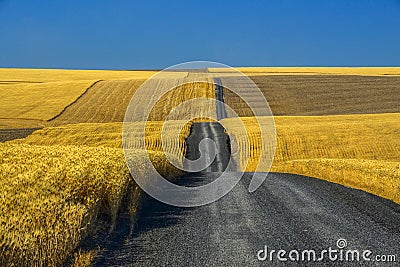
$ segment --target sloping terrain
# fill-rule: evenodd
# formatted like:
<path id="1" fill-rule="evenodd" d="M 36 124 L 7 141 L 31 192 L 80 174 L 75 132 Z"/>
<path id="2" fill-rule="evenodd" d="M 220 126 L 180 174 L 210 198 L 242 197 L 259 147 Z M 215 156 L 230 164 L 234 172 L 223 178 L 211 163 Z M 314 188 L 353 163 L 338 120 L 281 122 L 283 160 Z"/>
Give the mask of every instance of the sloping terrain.
<path id="1" fill-rule="evenodd" d="M 54 126 L 58 125 L 74 123 L 91 122 L 122 122 L 125 114 L 125 111 L 133 95 L 144 81 L 145 80 L 112 80 L 108 81 L 100 81 L 90 88 L 72 104 L 64 109 L 59 115 L 50 120 L 50 124 Z"/>
<path id="2" fill-rule="evenodd" d="M 374 76 L 378 76 L 395 75 L 400 76 L 400 67 L 239 67 L 238 70 L 250 76 L 255 75 L 301 75 L 305 74 L 312 75 L 318 74 L 337 75 L 357 75 Z M 212 70 L 216 72 L 216 69 Z"/>
<path id="3" fill-rule="evenodd" d="M 39 82 L 35 83 L 24 83 L 0 84 L 0 106 L 5 108 L 0 109 L 0 118 L 15 119 L 21 119 L 40 120 L 45 121 L 50 119 L 60 113 L 64 107 L 68 105 L 74 101 L 92 85 L 97 81 L 93 80 L 77 80 L 75 81 Z"/>
<path id="4" fill-rule="evenodd" d="M 300 174 L 320 178 L 364 190 L 400 203 L 400 138 L 399 140 L 400 118 L 400 113 L 390 113 L 386 114 L 364 114 L 325 116 L 289 116 L 275 117 L 275 122 L 277 134 L 277 144 L 272 167 L 272 171 Z M 263 172 L 268 171 L 269 161 L 269 154 L 274 152 L 267 146 L 270 139 L 266 135 L 263 140 L 255 117 L 243 117 L 239 119 L 224 119 L 223 123 L 232 139 L 238 146 L 237 152 L 233 154 L 241 170 L 250 172 L 257 171 Z M 239 126 L 243 122 L 246 127 L 245 131 Z M 270 118 L 258 117 L 259 120 L 267 120 Z"/>
<path id="5" fill-rule="evenodd" d="M 113 95 L 113 89 L 122 100 L 124 105 L 129 100 L 133 93 L 133 89 L 138 87 L 144 79 L 146 79 L 158 72 L 154 71 L 118 71 L 96 70 L 68 70 L 46 69 L 16 69 L 0 68 L 0 106 L 5 108 L 0 109 L 0 128 L 29 128 L 42 127 L 55 124 L 59 125 L 63 120 L 67 123 L 78 122 L 101 121 L 122 121 L 120 113 L 124 112 L 127 104 L 118 110 L 118 99 L 113 103 L 110 102 L 105 104 L 114 104 L 109 109 L 96 106 L 94 110 L 84 111 L 97 113 L 85 116 L 81 119 L 76 117 L 76 114 L 66 114 L 72 117 L 67 119 L 68 116 L 63 116 L 58 123 L 48 124 L 47 121 L 59 116 L 64 111 L 85 95 L 93 98 L 100 97 L 102 101 L 106 101 L 110 98 L 114 100 Z M 107 81 L 109 87 L 103 96 L 98 95 L 99 90 L 89 90 L 101 81 Z M 177 79 L 187 77 L 187 72 L 169 72 L 164 74 L 165 77 Z M 129 85 L 125 85 L 131 80 L 131 83 L 139 82 L 137 84 Z M 77 109 L 81 110 L 82 107 L 78 105 Z M 92 96 L 93 91 L 98 94 Z M 114 110 L 118 114 L 111 114 Z M 101 115 L 106 117 L 100 120 Z M 114 82 L 110 80 L 119 80 Z M 93 100 L 89 104 L 93 104 Z"/>
<path id="6" fill-rule="evenodd" d="M 343 114 L 386 113 L 396 113 L 400 112 L 400 95 L 399 93 L 400 77 L 395 76 L 365 76 L 343 75 L 271 75 L 267 76 L 249 76 L 261 90 L 269 104 L 274 116 L 329 115 Z M 226 89 L 224 93 L 226 103 L 239 113 L 240 116 L 252 116 L 251 112 L 248 108 L 246 104 L 230 91 Z M 234 80 L 234 77 L 227 77 L 223 80 Z"/>
<path id="7" fill-rule="evenodd" d="M 124 116 L 131 99 L 145 80 L 112 80 L 110 81 L 100 81 L 90 88 L 75 102 L 66 108 L 61 114 L 50 121 L 52 126 L 65 124 L 88 122 L 92 123 L 115 122 L 120 122 L 124 121 Z M 190 99 L 204 97 L 214 98 L 214 92 L 213 85 L 205 82 L 195 82 L 194 79 L 171 79 L 162 80 L 152 80 L 146 84 L 146 88 L 137 95 L 135 100 L 130 107 L 132 121 L 146 121 L 141 114 L 149 114 L 148 120 L 155 121 L 163 121 L 174 108 L 183 102 Z M 201 108 L 197 111 L 199 115 L 209 113 L 216 108 L 209 105 Z M 172 90 L 163 95 L 160 90 L 161 84 L 169 86 Z M 178 119 L 185 117 L 186 113 L 192 111 L 191 109 L 174 116 Z M 152 109 L 149 105 L 150 101 L 157 97 L 161 97 L 155 104 Z"/>

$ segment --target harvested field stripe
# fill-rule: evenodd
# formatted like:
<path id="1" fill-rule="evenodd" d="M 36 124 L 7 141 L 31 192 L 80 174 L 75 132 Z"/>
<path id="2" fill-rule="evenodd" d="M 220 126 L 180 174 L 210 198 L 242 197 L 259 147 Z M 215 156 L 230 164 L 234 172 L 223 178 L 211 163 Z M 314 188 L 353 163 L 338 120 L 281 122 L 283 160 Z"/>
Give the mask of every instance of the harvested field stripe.
<path id="1" fill-rule="evenodd" d="M 89 90 L 95 86 L 98 82 L 103 81 L 101 80 L 97 80 L 92 84 L 77 98 L 72 102 L 63 108 L 63 110 L 58 114 L 52 118 L 47 121 L 52 121 L 59 117 L 60 116 L 70 107 L 76 103 L 80 99 L 85 95 L 87 94 Z"/>

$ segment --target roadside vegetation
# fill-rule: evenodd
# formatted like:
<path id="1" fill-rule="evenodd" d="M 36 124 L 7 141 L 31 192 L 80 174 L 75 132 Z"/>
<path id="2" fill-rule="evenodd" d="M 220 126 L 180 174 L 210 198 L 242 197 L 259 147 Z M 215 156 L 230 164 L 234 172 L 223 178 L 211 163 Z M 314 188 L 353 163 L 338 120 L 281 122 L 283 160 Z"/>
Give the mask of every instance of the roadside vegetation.
<path id="1" fill-rule="evenodd" d="M 399 171 L 400 167 L 400 141 L 399 137 L 400 121 L 400 114 L 370 114 L 326 116 L 299 116 L 275 117 L 277 137 L 277 146 L 271 171 L 300 174 L 323 179 L 364 190 L 389 199 L 399 203 L 400 181 Z M 247 171 L 267 171 L 270 163 L 266 161 L 268 153 L 272 153 L 267 148 L 261 156 L 261 147 L 269 148 L 270 139 L 266 136 L 263 143 L 261 139 L 260 130 L 254 117 L 244 117 L 240 119 L 224 119 L 223 123 L 227 130 L 228 134 L 232 136 L 239 148 L 240 153 L 234 154 L 241 169 Z M 245 130 L 239 126 L 242 122 L 246 126 Z M 259 120 L 268 120 L 269 118 L 258 117 Z M 246 142 L 247 135 L 250 141 Z M 268 128 L 264 131 L 268 133 Z"/>
<path id="2" fill-rule="evenodd" d="M 0 187 L 2 191 L 0 202 L 0 230 L 1 234 L 0 247 L 0 266 L 24 266 L 28 265 L 43 266 L 60 266 L 76 248 L 81 240 L 93 230 L 100 215 L 108 216 L 111 222 L 115 222 L 124 197 L 135 189 L 134 183 L 125 164 L 125 159 L 121 149 L 100 147 L 52 146 L 36 146 L 6 143 L 0 145 Z M 128 158 L 134 161 L 136 166 L 133 175 L 150 176 L 152 168 L 146 165 L 144 158 L 147 151 L 131 150 Z M 153 152 L 149 151 L 158 170 L 169 176 L 178 175 L 178 170 L 170 166 L 160 152 Z"/>

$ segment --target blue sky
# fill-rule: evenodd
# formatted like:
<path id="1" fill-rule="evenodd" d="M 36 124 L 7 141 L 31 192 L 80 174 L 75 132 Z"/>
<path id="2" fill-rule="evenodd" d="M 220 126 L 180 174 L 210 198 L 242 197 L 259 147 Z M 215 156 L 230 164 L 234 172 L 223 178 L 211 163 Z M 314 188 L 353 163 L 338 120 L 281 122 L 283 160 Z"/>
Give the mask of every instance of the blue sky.
<path id="1" fill-rule="evenodd" d="M 289 1 L 285 0 L 259 1 L 236 0 L 224 1 L 213 0 L 193 1 L 118 1 L 75 1 L 44 0 L 38 1 L 8 0 L 0 0 L 0 67 L 30 67 L 104 69 L 160 69 L 182 62 L 196 60 L 216 61 L 233 66 L 400 66 L 400 0 L 333 0 L 329 1 L 319 0 Z"/>

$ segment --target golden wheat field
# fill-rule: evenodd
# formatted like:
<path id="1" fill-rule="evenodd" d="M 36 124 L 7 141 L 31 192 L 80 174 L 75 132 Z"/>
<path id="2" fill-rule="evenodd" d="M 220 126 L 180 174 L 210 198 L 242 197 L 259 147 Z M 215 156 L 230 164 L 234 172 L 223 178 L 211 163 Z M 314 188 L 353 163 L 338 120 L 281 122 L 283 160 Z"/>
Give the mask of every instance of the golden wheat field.
<path id="1" fill-rule="evenodd" d="M 272 171 L 296 173 L 325 179 L 333 181 L 331 176 L 323 172 L 310 171 L 307 173 L 304 166 L 311 160 L 315 161 L 319 159 L 352 160 L 369 160 L 373 162 L 399 162 L 400 156 L 400 143 L 398 137 L 400 126 L 400 114 L 367 114 L 359 115 L 315 116 L 310 117 L 302 116 L 288 116 L 274 117 L 277 130 L 277 146 Z M 38 131 L 24 139 L 12 142 L 18 143 L 48 145 L 63 144 L 116 147 L 122 147 L 121 134 L 122 125 L 118 123 L 110 123 L 106 124 L 81 124 L 47 128 Z M 224 119 L 223 123 L 233 140 L 237 140 L 240 153 L 235 155 L 238 165 L 242 170 L 251 171 L 256 171 L 257 162 L 261 158 L 261 163 L 258 167 L 258 171 L 265 171 L 267 164 L 265 160 L 272 151 L 267 149 L 261 157 L 260 146 L 271 147 L 270 143 L 266 144 L 261 142 L 260 133 L 254 118 L 241 118 L 248 132 L 241 132 L 237 119 Z M 150 122 L 148 125 L 149 133 L 146 137 L 146 144 L 148 148 L 158 151 L 162 151 L 160 134 L 163 122 Z M 369 188 L 361 184 L 362 179 L 357 187 L 355 177 L 351 183 L 343 181 L 343 176 L 335 178 L 337 182 L 368 191 L 397 201 L 388 192 L 384 194 L 374 190 L 376 186 Z M 181 151 L 166 151 L 178 157 L 184 149 L 184 140 L 188 136 L 190 128 L 187 124 L 185 130 L 180 136 L 180 143 Z M 385 187 L 389 189 L 396 188 L 396 183 L 399 184 L 399 177 L 390 178 L 382 176 L 382 181 L 374 180 L 381 183 L 386 179 L 394 179 L 390 185 Z M 182 122 L 177 121 L 174 127 L 167 130 L 173 133 L 179 132 Z M 352 177 L 364 176 L 354 168 Z M 246 143 L 246 134 L 250 135 L 250 143 Z M 138 137 L 136 147 L 140 147 L 140 139 Z M 136 127 L 143 126 L 143 123 L 136 123 Z M 369 169 L 373 171 L 375 167 L 371 165 Z M 318 170 L 324 169 L 323 164 Z M 173 134 L 169 140 L 174 140 Z M 266 142 L 272 140 L 266 137 Z M 339 170 L 343 165 L 337 165 Z M 368 168 L 364 171 L 368 173 Z M 295 165 L 298 169 L 296 172 Z"/>
<path id="2" fill-rule="evenodd" d="M 8 108 L 2 108 L 0 111 L 0 117 L 2 118 L 43 120 L 44 121 L 51 119 L 62 111 L 64 107 L 68 105 L 85 92 L 85 90 L 96 82 L 95 80 L 78 80 L 76 81 L 46 82 L 47 83 L 24 83 L 0 84 L 0 105 Z"/>
<path id="3" fill-rule="evenodd" d="M 100 70 L 96 71 L 88 70 L 63 70 L 41 69 L 8 69 L 0 68 L 0 106 L 5 108 L 0 109 L 0 128 L 42 127 L 52 125 L 60 125 L 65 123 L 122 121 L 124 113 L 131 97 L 137 88 L 148 78 L 157 73 L 156 71 L 112 71 Z M 187 72 L 164 72 L 159 78 L 176 80 L 188 76 Z"/>
<path id="4" fill-rule="evenodd" d="M 208 70 L 214 73 L 167 72 L 143 86 L 130 110 L 129 124 L 123 124 L 125 112 L 132 97 L 155 71 L 115 71 L 0 69 L 0 128 L 17 128 L 44 127 L 21 139 L 0 143 L 0 228 L 2 235 L 0 241 L 0 266 L 23 265 L 31 264 L 39 266 L 60 266 L 74 253 L 76 267 L 89 261 L 94 254 L 75 250 L 81 240 L 92 233 L 100 216 L 108 216 L 112 227 L 125 197 L 131 196 L 130 204 L 133 213 L 138 190 L 126 166 L 122 146 L 122 129 L 126 126 L 125 143 L 130 149 L 129 159 L 137 166 L 135 175 L 149 177 L 151 169 L 143 159 L 149 155 L 157 171 L 172 178 L 182 174 L 168 162 L 166 155 L 179 167 L 186 149 L 186 139 L 189 135 L 192 121 L 188 119 L 195 109 L 200 121 L 216 113 L 216 106 L 210 103 L 178 109 L 179 104 L 190 99 L 216 97 L 212 78 L 223 74 L 223 70 Z M 277 144 L 272 171 L 307 175 L 367 191 L 400 203 L 400 114 L 398 89 L 400 70 L 395 68 L 239 68 L 257 84 L 268 101 L 275 117 Z M 272 152 L 272 133 L 269 128 L 264 132 L 265 142 L 261 142 L 261 133 L 255 119 L 269 121 L 273 118 L 253 117 L 246 104 L 231 92 L 224 90 L 224 100 L 243 118 L 221 120 L 237 151 L 232 151 L 238 167 L 246 171 L 264 171 L 272 163 L 267 160 Z M 166 87 L 174 89 L 157 99 Z M 236 78 L 228 75 L 222 81 Z M 266 148 L 263 155 L 260 148 Z M 172 110 L 173 116 L 167 117 Z M 146 113 L 151 114 L 144 120 Z"/>
<path id="5" fill-rule="evenodd" d="M 26 257 L 30 258 L 30 262 L 43 266 L 56 266 L 64 262 L 80 241 L 92 231 L 99 214 L 106 214 L 111 217 L 111 221 L 115 221 L 123 198 L 136 188 L 125 164 L 125 158 L 122 151 L 122 123 L 86 123 L 47 128 L 38 131 L 26 138 L 9 142 L 1 146 L 0 183 L 4 193 L 0 203 L 3 232 L 7 233 L 3 241 L 1 250 L 6 252 L 0 259 L 0 263 L 5 264 L 17 263 L 24 266 Z M 128 159 L 133 161 L 137 175 L 145 177 L 152 175 L 150 166 L 144 160 L 148 152 L 155 169 L 166 177 L 174 177 L 181 173 L 168 162 L 161 145 L 162 122 L 139 122 L 131 127 Z M 170 125 L 166 132 L 179 133 L 178 144 L 164 149 L 173 153 L 167 158 L 176 160 L 175 165 L 179 165 L 181 156 L 185 149 L 184 142 L 190 131 L 190 124 L 178 122 Z M 146 130 L 145 146 L 149 151 L 133 149 L 140 146 L 142 139 L 134 135 L 139 131 L 135 129 L 144 126 Z M 171 137 L 163 135 L 166 139 L 170 138 L 174 142 L 176 138 L 175 134 Z M 48 214 L 55 215 L 44 219 Z M 133 199 L 132 206 L 136 204 Z"/>
<path id="6" fill-rule="evenodd" d="M 294 173 L 316 177 L 364 190 L 392 200 L 399 203 L 400 179 L 398 171 L 400 160 L 400 141 L 398 137 L 400 130 L 400 114 L 395 113 L 391 114 L 372 114 L 325 116 L 299 116 L 275 117 L 275 121 L 277 137 L 277 145 L 272 170 L 277 172 Z M 266 135 L 263 143 L 261 139 L 260 130 L 254 117 L 244 117 L 240 119 L 224 119 L 223 123 L 228 133 L 237 144 L 240 152 L 234 155 L 241 169 L 245 171 L 267 171 L 270 163 L 266 160 L 271 152 L 267 149 L 261 155 L 261 147 L 270 148 L 270 139 Z M 342 163 L 336 165 L 334 176 L 331 169 L 335 162 Z M 246 127 L 246 132 L 239 126 L 242 122 Z M 377 168 L 391 171 L 376 172 Z M 270 120 L 270 118 L 259 118 L 259 120 Z M 245 142 L 248 135 L 251 142 Z M 371 173 L 371 180 L 366 178 Z"/>
<path id="7" fill-rule="evenodd" d="M 97 122 L 123 122 L 126 110 L 130 102 L 132 97 L 144 82 L 144 80 L 125 80 L 120 80 L 100 81 L 88 89 L 86 93 L 65 109 L 61 114 L 50 121 L 51 126 L 75 123 Z M 208 98 L 213 98 L 213 88 L 211 83 L 203 82 L 198 82 L 193 79 L 180 79 L 170 78 L 167 80 L 159 80 L 151 81 L 143 91 L 136 96 L 138 98 L 137 102 L 143 104 L 131 106 L 132 121 L 146 121 L 142 115 L 146 111 L 149 115 L 148 120 L 153 121 L 164 121 L 171 110 L 186 100 L 203 97 Z M 146 108 L 149 102 L 149 96 L 153 95 L 155 96 L 159 95 L 160 82 L 164 85 L 168 85 L 172 90 L 164 95 L 157 101 L 153 107 Z M 199 113 L 205 116 L 209 113 L 216 110 L 214 106 L 208 105 L 199 109 Z M 184 117 L 189 111 L 182 110 L 180 114 L 174 114 L 177 119 Z"/>
<path id="8" fill-rule="evenodd" d="M 132 96 L 145 80 L 135 79 L 133 80 L 109 80 L 99 81 L 87 90 L 85 94 L 81 95 L 73 104 L 65 108 L 63 112 L 49 122 L 52 127 L 53 126 L 76 123 L 117 122 L 123 121 L 126 109 Z"/>
<path id="9" fill-rule="evenodd" d="M 11 141 L 7 143 L 47 146 L 61 145 L 66 146 L 70 145 L 77 146 L 103 147 L 116 148 L 122 149 L 122 131 L 123 127 L 122 123 L 114 122 L 116 123 L 88 123 L 72 124 L 55 127 L 48 127 L 37 131 L 25 138 Z M 129 141 L 126 146 L 133 149 L 140 149 L 144 147 L 149 150 L 162 152 L 165 151 L 176 156 L 178 158 L 182 156 L 185 152 L 185 139 L 189 136 L 191 124 L 184 121 L 174 121 L 170 122 L 166 125 L 161 121 L 149 121 L 147 122 L 140 122 L 130 123 L 129 128 L 125 137 Z M 145 143 L 143 144 L 142 135 L 139 130 L 144 128 Z M 165 140 L 164 148 L 162 142 L 162 136 Z M 180 142 L 176 145 L 172 142 Z"/>
<path id="10" fill-rule="evenodd" d="M 34 72 L 32 77 L 23 71 L 19 73 L 20 77 L 13 72 L 8 73 L 8 80 L 18 80 L 18 82 L 2 85 L 13 93 L 14 101 L 5 101 L 1 104 L 11 106 L 9 110 L 1 109 L 4 113 L 5 126 L 18 127 L 29 125 L 51 126 L 35 132 L 26 138 L 1 144 L 0 184 L 4 194 L 0 201 L 2 232 L 7 233 L 2 236 L 0 251 L 4 252 L 0 257 L 0 265 L 19 265 L 58 266 L 64 263 L 74 253 L 75 262 L 86 261 L 93 256 L 92 251 L 88 252 L 75 251 L 80 241 L 93 231 L 99 216 L 104 214 L 111 218 L 111 227 L 119 211 L 122 199 L 130 196 L 138 190 L 126 166 L 124 154 L 122 150 L 122 123 L 126 109 L 132 96 L 143 82 L 143 76 L 130 72 L 124 73 L 128 76 L 105 76 L 100 72 L 99 78 L 115 78 L 111 80 L 100 80 L 83 83 L 79 73 L 51 71 L 43 70 L 45 76 L 52 72 L 57 79 L 67 78 L 72 80 L 36 82 L 32 88 L 29 83 L 19 84 L 24 79 L 38 79 L 39 72 Z M 161 121 L 140 121 L 127 123 L 126 145 L 128 149 L 127 159 L 136 166 L 134 175 L 145 177 L 152 175 L 148 162 L 144 160 L 148 152 L 152 163 L 157 171 L 167 177 L 173 178 L 182 173 L 167 161 L 172 160 L 176 166 L 180 165 L 186 148 L 185 141 L 190 132 L 190 121 L 173 121 L 165 124 Z M 197 83 L 190 79 L 167 95 L 151 110 L 152 118 L 165 119 L 169 111 L 185 99 L 210 95 L 210 85 L 203 83 Z M 169 85 L 173 88 L 188 74 L 175 72 L 171 76 L 165 75 Z M 157 83 L 154 88 L 150 87 L 143 97 L 147 97 L 157 90 Z M 130 199 L 133 213 L 138 200 Z M 73 90 L 69 90 L 68 84 L 73 84 Z M 23 99 L 18 99 L 18 95 L 25 95 Z M 43 100 L 52 99 L 51 104 Z M 144 141 L 141 133 L 144 128 Z M 28 108 L 35 105 L 35 109 Z M 129 79 L 134 77 L 142 79 Z"/>
<path id="11" fill-rule="evenodd" d="M 63 81 L 86 80 L 103 80 L 126 79 L 146 79 L 157 73 L 157 71 L 130 71 L 108 70 L 76 70 L 54 69 L 34 69 L 12 68 L 0 68 L 1 83 L 30 83 L 35 82 L 39 83 Z"/>
<path id="12" fill-rule="evenodd" d="M 195 112 L 198 117 L 210 117 L 210 114 L 215 114 L 216 107 L 214 103 L 209 102 L 205 105 L 185 106 L 182 108 L 176 108 L 181 104 L 191 99 L 208 98 L 215 98 L 214 86 L 209 78 L 205 78 L 200 75 L 191 75 L 183 79 L 169 79 L 165 80 L 161 79 L 152 80 L 145 84 L 140 92 L 135 93 L 135 103 L 141 103 L 141 105 L 131 105 L 128 111 L 130 116 L 125 119 L 132 122 L 139 121 L 144 121 L 148 120 L 153 121 L 163 121 L 167 119 L 168 115 L 172 115 L 167 120 L 179 120 L 186 119 Z M 168 92 L 165 90 L 169 88 L 173 89 Z"/>
<path id="13" fill-rule="evenodd" d="M 0 144 L 0 187 L 2 191 L 0 202 L 0 225 L 2 236 L 0 247 L 1 251 L 0 262 L 2 266 L 16 265 L 21 266 L 29 264 L 44 266 L 58 266 L 63 263 L 84 236 L 88 235 L 93 228 L 96 219 L 100 213 L 110 216 L 112 221 L 115 221 L 122 200 L 127 193 L 135 189 L 132 179 L 125 164 L 125 159 L 121 149 L 100 147 L 70 146 L 35 146 L 20 144 Z M 144 163 L 145 151 L 131 150 L 128 158 L 134 161 L 137 167 L 135 175 L 151 175 L 151 168 Z M 154 159 L 152 164 L 159 165 L 158 169 L 171 176 L 174 171 L 167 163 L 163 162 L 161 152 L 150 152 Z"/>
<path id="14" fill-rule="evenodd" d="M 383 75 L 400 75 L 400 67 L 245 67 L 236 69 L 244 73 L 249 76 L 260 75 L 289 75 L 293 74 L 302 75 L 327 74 L 352 75 L 378 76 Z M 223 69 L 216 69 L 210 68 L 209 71 L 212 72 L 223 72 Z M 230 71 L 228 68 L 226 71 Z"/>

